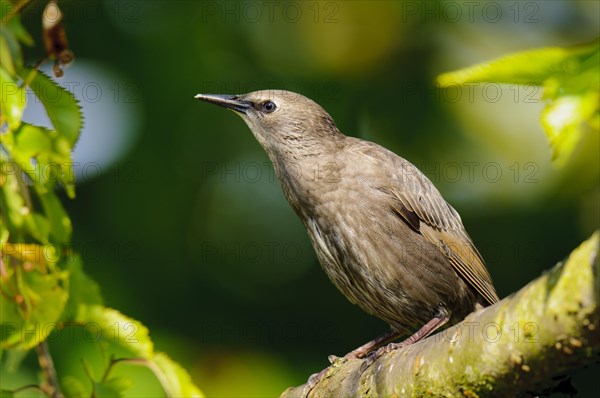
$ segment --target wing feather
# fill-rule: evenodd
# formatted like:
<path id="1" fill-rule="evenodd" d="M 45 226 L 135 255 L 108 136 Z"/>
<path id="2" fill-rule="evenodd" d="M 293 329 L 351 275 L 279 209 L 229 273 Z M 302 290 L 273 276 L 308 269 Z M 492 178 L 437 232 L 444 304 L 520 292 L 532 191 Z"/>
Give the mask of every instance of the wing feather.
<path id="1" fill-rule="evenodd" d="M 412 167 L 410 183 L 386 189 L 395 201 L 394 211 L 399 215 L 414 229 L 438 247 L 448 258 L 450 263 L 462 278 L 466 280 L 491 305 L 499 300 L 490 276 L 485 266 L 483 259 L 465 230 L 459 214 L 443 198 L 435 186 L 414 166 L 407 162 L 410 166 L 403 165 L 403 168 Z M 415 219 L 415 215 L 419 219 L 419 224 Z M 406 174 L 402 177 L 406 181 Z"/>
<path id="2" fill-rule="evenodd" d="M 394 170 L 395 174 L 391 177 L 397 182 L 392 186 L 373 186 L 391 197 L 392 210 L 406 222 L 412 229 L 421 234 L 440 249 L 460 276 L 468 283 L 490 304 L 496 303 L 499 299 L 483 260 L 463 226 L 460 216 L 453 207 L 446 202 L 431 181 L 414 165 L 390 151 L 376 144 L 358 139 L 350 139 L 354 150 L 369 158 L 371 162 L 380 163 L 376 168 L 380 170 Z"/>

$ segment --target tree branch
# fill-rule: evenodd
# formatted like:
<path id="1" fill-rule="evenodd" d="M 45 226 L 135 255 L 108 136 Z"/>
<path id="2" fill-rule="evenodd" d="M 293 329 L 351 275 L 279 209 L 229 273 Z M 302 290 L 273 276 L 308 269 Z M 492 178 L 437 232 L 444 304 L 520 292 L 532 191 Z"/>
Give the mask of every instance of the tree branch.
<path id="1" fill-rule="evenodd" d="M 500 302 L 470 315 L 460 323 L 409 347 L 383 355 L 362 373 L 361 368 L 363 360 L 338 359 L 313 390 L 309 392 L 306 385 L 287 389 L 280 397 L 327 397 L 331 396 L 360 397 L 393 396 L 397 397 L 450 396 L 481 397 L 524 397 L 569 388 L 568 376 L 576 370 L 600 361 L 600 288 L 599 233 L 598 232 L 572 252 L 568 259 Z"/>

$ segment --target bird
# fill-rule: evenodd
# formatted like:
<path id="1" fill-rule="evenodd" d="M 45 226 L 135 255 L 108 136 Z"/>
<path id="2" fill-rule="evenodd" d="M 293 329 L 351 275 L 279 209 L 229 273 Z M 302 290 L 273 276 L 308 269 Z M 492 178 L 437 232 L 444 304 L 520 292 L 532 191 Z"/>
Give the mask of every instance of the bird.
<path id="1" fill-rule="evenodd" d="M 345 354 L 346 358 L 374 358 L 387 351 L 401 348 L 421 340 L 442 327 L 458 323 L 475 310 L 496 303 L 499 299 L 483 259 L 467 232 L 457 211 L 447 203 L 432 182 L 412 163 L 378 144 L 343 134 L 329 114 L 319 104 L 300 94 L 283 90 L 262 90 L 238 95 L 197 94 L 195 98 L 233 111 L 241 116 L 271 160 L 285 197 L 306 228 L 316 255 L 327 276 L 346 298 L 366 312 L 388 323 L 392 330 Z M 410 336 L 400 343 L 392 342 L 405 335 Z"/>

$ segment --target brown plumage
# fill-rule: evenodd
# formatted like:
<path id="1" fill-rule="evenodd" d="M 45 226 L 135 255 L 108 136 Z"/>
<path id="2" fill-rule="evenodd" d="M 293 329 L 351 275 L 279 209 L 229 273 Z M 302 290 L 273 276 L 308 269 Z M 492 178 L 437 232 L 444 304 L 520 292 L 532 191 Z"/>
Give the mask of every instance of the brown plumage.
<path id="1" fill-rule="evenodd" d="M 412 343 L 426 336 L 447 322 L 454 323 L 460 321 L 478 305 L 485 306 L 497 302 L 498 298 L 483 260 L 464 228 L 460 216 L 444 199 L 428 178 L 409 162 L 377 144 L 343 135 L 325 110 L 308 98 L 286 91 L 260 91 L 236 96 L 199 95 L 195 98 L 233 109 L 243 118 L 271 159 L 285 196 L 306 227 L 319 260 L 328 277 L 349 300 L 367 312 L 388 322 L 395 331 L 348 354 L 360 357 L 402 333 L 415 332 L 405 343 Z"/>

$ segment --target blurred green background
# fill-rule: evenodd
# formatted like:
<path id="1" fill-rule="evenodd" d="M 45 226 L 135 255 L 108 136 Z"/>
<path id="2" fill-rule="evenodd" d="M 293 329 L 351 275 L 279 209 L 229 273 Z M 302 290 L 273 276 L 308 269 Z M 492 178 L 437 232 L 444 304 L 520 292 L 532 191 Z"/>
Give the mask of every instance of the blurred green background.
<path id="1" fill-rule="evenodd" d="M 60 1 L 69 40 L 77 59 L 59 80 L 80 98 L 86 122 L 75 155 L 79 178 L 76 201 L 64 200 L 73 221 L 75 246 L 82 254 L 86 271 L 100 283 L 107 304 L 147 325 L 158 348 L 184 365 L 207 396 L 273 396 L 293 385 L 304 383 L 309 375 L 327 366 L 327 354 L 344 354 L 389 328 L 350 304 L 329 281 L 318 265 L 305 230 L 285 201 L 266 156 L 241 119 L 227 111 L 193 100 L 195 93 L 236 93 L 273 88 L 295 90 L 319 102 L 334 118 L 343 132 L 382 144 L 419 166 L 457 210 L 487 262 L 501 298 L 515 291 L 560 260 L 600 225 L 598 136 L 583 144 L 568 165 L 559 169 L 550 163 L 551 153 L 538 119 L 543 105 L 539 88 L 502 85 L 473 85 L 451 93 L 434 89 L 435 75 L 524 49 L 547 46 L 567 46 L 589 41 L 599 36 L 600 10 L 598 1 L 451 2 L 391 1 L 303 2 L 155 1 Z M 26 8 L 22 23 L 38 39 L 43 2 L 35 2 Z M 581 396 L 589 396 L 594 389 L 598 365 L 573 377 Z M 26 59 L 34 63 L 44 52 L 39 38 L 36 48 L 27 49 Z M 24 118 L 36 118 L 34 106 Z"/>

